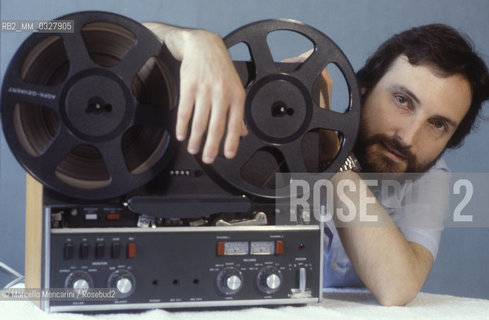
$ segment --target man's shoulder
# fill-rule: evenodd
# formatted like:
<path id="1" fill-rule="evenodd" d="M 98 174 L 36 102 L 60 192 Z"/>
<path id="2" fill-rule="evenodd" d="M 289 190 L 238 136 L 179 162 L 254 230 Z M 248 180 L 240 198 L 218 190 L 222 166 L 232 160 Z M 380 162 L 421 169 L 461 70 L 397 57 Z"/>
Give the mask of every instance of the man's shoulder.
<path id="1" fill-rule="evenodd" d="M 440 158 L 425 172 L 419 177 L 421 177 L 430 176 L 434 174 L 439 174 L 450 175 L 451 171 L 445 161 L 441 158 Z"/>
<path id="2" fill-rule="evenodd" d="M 440 170 L 450 172 L 450 170 L 445 161 L 441 158 L 435 162 L 435 164 L 427 171 L 435 171 Z"/>
<path id="3" fill-rule="evenodd" d="M 447 184 L 451 178 L 451 172 L 449 168 L 444 160 L 440 158 L 424 173 L 416 177 L 408 187 L 417 187 L 422 186 L 421 189 L 429 188 L 434 185 L 439 186 Z"/>

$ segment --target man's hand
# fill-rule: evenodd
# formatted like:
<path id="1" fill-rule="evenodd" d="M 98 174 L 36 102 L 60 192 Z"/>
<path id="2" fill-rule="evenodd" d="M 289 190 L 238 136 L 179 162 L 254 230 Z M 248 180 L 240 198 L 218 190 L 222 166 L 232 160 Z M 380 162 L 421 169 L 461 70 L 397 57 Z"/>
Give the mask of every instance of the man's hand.
<path id="1" fill-rule="evenodd" d="M 178 140 L 183 141 L 189 134 L 188 151 L 192 154 L 197 154 L 200 150 L 205 133 L 207 132 L 202 157 L 203 163 L 213 163 L 218 153 L 221 140 L 226 132 L 224 147 L 224 154 L 226 158 L 233 158 L 237 151 L 240 136 L 248 133 L 243 121 L 244 109 L 245 91 L 224 43 L 220 37 L 208 31 L 184 29 L 157 23 L 145 23 L 146 27 L 153 31 L 166 45 L 175 58 L 182 61 L 180 72 L 180 97 L 177 114 L 176 135 Z"/>

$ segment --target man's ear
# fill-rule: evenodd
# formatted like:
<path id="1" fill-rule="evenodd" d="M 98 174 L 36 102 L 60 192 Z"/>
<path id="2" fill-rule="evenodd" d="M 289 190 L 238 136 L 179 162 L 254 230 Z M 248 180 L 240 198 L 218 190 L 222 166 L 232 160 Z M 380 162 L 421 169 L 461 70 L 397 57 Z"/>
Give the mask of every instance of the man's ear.
<path id="1" fill-rule="evenodd" d="M 361 87 L 360 89 L 360 93 L 362 97 L 363 96 L 367 93 L 367 89 L 365 87 Z"/>

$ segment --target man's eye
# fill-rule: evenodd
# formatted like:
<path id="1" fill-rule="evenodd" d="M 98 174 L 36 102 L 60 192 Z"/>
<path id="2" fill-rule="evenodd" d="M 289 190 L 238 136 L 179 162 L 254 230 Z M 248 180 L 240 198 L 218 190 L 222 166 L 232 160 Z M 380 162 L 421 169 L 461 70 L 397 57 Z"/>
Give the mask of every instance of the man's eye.
<path id="1" fill-rule="evenodd" d="M 447 131 L 447 126 L 443 121 L 435 120 L 431 122 L 433 123 L 432 124 L 436 129 L 445 131 L 446 129 Z"/>
<path id="2" fill-rule="evenodd" d="M 409 103 L 408 99 L 405 97 L 401 95 L 396 95 L 395 98 L 397 102 L 401 105 L 403 105 L 407 106 Z"/>

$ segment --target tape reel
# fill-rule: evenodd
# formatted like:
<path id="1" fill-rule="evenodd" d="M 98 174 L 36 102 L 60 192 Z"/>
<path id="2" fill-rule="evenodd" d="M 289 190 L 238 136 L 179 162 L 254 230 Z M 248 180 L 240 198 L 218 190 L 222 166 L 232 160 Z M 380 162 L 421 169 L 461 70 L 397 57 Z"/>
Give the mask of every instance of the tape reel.
<path id="1" fill-rule="evenodd" d="M 165 167 L 171 158 L 173 141 L 171 135 L 178 94 L 178 64 L 167 50 L 150 31 L 140 24 L 123 16 L 104 12 L 80 12 L 58 18 L 74 21 L 74 33 L 34 33 L 19 47 L 6 72 L 2 88 L 1 111 L 2 124 L 6 139 L 17 159 L 26 170 L 46 186 L 60 193 L 79 199 L 107 199 L 122 195 L 149 182 Z"/>
<path id="2" fill-rule="evenodd" d="M 119 197 L 145 185 L 169 165 L 177 149 L 177 144 L 173 135 L 178 95 L 178 63 L 152 33 L 139 23 L 120 15 L 104 12 L 78 12 L 57 19 L 74 20 L 75 33 L 60 33 L 56 34 L 36 33 L 27 38 L 15 54 L 5 74 L 1 94 L 1 119 L 6 140 L 19 163 L 45 186 L 59 193 L 76 199 L 99 200 Z M 268 188 L 243 177 L 244 168 L 251 162 L 263 163 L 253 157 L 257 152 L 266 151 L 279 158 L 280 166 L 287 172 L 307 172 L 301 149 L 302 138 L 314 130 L 327 129 L 342 134 L 339 151 L 325 171 L 337 171 L 352 149 L 357 133 L 360 116 L 360 98 L 353 70 L 345 56 L 332 40 L 316 29 L 298 22 L 289 20 L 266 20 L 241 27 L 224 38 L 229 48 L 238 43 L 245 43 L 250 50 L 254 72 L 246 89 L 245 119 L 250 134 L 242 140 L 235 159 L 229 160 L 218 157 L 213 165 L 200 164 L 209 175 L 229 188 L 253 197 L 271 199 L 288 194 L 287 187 Z M 316 51 L 304 64 L 290 72 L 281 71 L 272 59 L 265 37 L 274 30 L 290 30 L 310 39 Z M 341 70 L 348 85 L 350 100 L 345 114 L 322 109 L 312 96 L 314 82 L 329 63 L 333 63 Z M 270 110 L 293 105 L 293 114 L 285 120 L 276 118 Z"/>
<path id="3" fill-rule="evenodd" d="M 293 172 L 308 172 L 302 142 L 304 137 L 312 131 L 323 130 L 340 133 L 342 137 L 339 141 L 339 150 L 334 159 L 322 170 L 330 172 L 337 172 L 353 148 L 358 130 L 360 118 L 360 96 L 354 71 L 345 55 L 333 41 L 317 29 L 293 20 L 265 20 L 241 27 L 224 38 L 228 49 L 239 43 L 244 43 L 250 52 L 255 72 L 247 86 L 247 95 L 245 105 L 245 119 L 249 134 L 241 140 L 237 156 L 231 161 L 219 157 L 211 167 L 211 173 L 232 187 L 253 196 L 270 199 L 284 197 L 289 194 L 288 185 L 271 187 L 255 183 L 256 179 L 246 179 L 243 174 L 244 169 L 253 158 L 259 167 L 262 162 L 254 156 L 263 150 L 277 160 L 276 171 Z M 303 36 L 310 40 L 314 46 L 313 54 L 299 67 L 289 72 L 284 72 L 273 59 L 266 37 L 272 32 L 278 30 L 288 30 Z M 341 71 L 348 87 L 349 95 L 349 103 L 344 113 L 321 108 L 313 95 L 315 84 L 323 69 L 332 63 Z M 280 109 L 278 115 L 274 110 Z"/>

